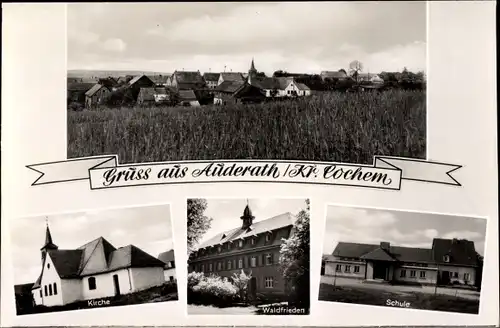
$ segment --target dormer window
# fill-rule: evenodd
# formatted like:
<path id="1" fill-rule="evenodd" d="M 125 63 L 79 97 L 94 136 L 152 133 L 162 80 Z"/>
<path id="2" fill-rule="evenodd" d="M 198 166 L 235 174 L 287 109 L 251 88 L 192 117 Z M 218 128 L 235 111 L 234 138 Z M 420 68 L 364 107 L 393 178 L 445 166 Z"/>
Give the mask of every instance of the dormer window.
<path id="1" fill-rule="evenodd" d="M 271 239 L 271 235 L 273 234 L 269 233 L 267 234 L 266 235 L 266 242 L 269 242 Z"/>
<path id="2" fill-rule="evenodd" d="M 218 252 L 221 252 L 222 250 L 222 246 L 219 245 L 218 248 Z"/>
<path id="3" fill-rule="evenodd" d="M 239 240 L 238 245 L 239 247 L 243 247 L 244 241 L 243 240 Z"/>
<path id="4" fill-rule="evenodd" d="M 255 237 L 251 238 L 251 244 L 254 245 L 255 245 L 255 238 L 253 238 Z"/>
<path id="5" fill-rule="evenodd" d="M 445 255 L 443 258 L 444 262 L 448 263 L 450 260 L 450 256 L 449 255 Z"/>

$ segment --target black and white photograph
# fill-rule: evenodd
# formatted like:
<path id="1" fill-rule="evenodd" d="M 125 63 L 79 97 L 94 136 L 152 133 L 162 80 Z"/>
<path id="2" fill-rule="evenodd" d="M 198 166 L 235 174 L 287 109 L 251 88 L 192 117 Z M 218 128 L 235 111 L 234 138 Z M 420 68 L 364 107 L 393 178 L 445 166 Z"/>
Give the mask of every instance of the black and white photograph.
<path id="1" fill-rule="evenodd" d="M 436 214 L 338 206 L 329 205 L 327 211 L 325 237 L 323 247 L 319 301 L 340 302 L 401 308 L 478 314 L 483 268 L 485 243 L 486 219 Z"/>
<path id="2" fill-rule="evenodd" d="M 327 161 L 372 165 L 374 155 L 393 156 L 426 159 L 426 7 L 426 2 L 354 2 L 340 2 L 146 3 L 72 3 L 67 5 L 67 154 L 69 159 L 116 153 L 122 163 L 135 163 L 192 160 L 261 159 Z"/>
<path id="3" fill-rule="evenodd" d="M 305 199 L 187 199 L 187 228 L 188 272 L 187 283 L 188 315 L 209 314 L 254 315 L 309 315 L 310 299 L 310 231 L 309 200 Z"/>
<path id="4" fill-rule="evenodd" d="M 10 223 L 11 233 L 15 296 L 17 315 L 26 315 L 40 313 L 170 301 L 178 301 L 170 210 L 170 205 L 154 206 L 83 212 L 16 219 Z"/>

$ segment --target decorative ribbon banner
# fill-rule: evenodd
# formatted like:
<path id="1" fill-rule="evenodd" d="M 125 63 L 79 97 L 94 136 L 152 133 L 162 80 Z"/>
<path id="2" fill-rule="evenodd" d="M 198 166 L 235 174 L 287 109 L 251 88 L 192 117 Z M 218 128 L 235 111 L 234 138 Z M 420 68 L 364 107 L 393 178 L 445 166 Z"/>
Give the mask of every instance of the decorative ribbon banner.
<path id="1" fill-rule="evenodd" d="M 32 186 L 82 180 L 89 180 L 91 190 L 121 187 L 166 184 L 233 182 L 266 182 L 353 186 L 393 190 L 400 190 L 402 180 L 409 180 L 460 186 L 459 182 L 452 177 L 451 173 L 462 166 L 457 165 L 405 158 L 379 156 L 375 156 L 373 166 L 337 163 L 272 160 L 239 160 L 162 162 L 141 164 L 119 165 L 117 155 L 110 155 L 31 165 L 26 167 L 41 174 Z"/>

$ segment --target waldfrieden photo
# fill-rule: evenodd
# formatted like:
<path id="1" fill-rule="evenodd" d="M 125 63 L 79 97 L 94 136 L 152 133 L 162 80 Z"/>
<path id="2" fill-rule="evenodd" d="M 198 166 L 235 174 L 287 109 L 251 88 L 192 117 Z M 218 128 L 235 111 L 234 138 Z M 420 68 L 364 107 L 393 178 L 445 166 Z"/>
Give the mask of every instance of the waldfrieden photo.
<path id="1" fill-rule="evenodd" d="M 329 205 L 327 212 L 319 294 L 319 301 L 352 303 L 402 308 L 478 314 L 483 269 L 486 225 L 486 219 L 425 213 L 362 208 L 355 208 Z"/>
<path id="2" fill-rule="evenodd" d="M 310 299 L 310 233 L 309 200 L 305 199 L 187 199 L 187 237 L 188 259 L 187 296 L 189 315 L 206 314 L 263 315 L 309 315 Z"/>
<path id="3" fill-rule="evenodd" d="M 13 268 L 15 284 L 15 296 L 17 315 L 26 315 L 40 313 L 157 302 L 178 301 L 177 283 L 169 205 L 154 206 L 93 211 L 15 219 L 11 223 L 11 240 L 13 247 Z"/>
<path id="4" fill-rule="evenodd" d="M 67 5 L 67 155 L 71 158 L 117 154 L 121 163 L 193 160 L 252 159 L 326 161 L 372 164 L 374 154 L 426 159 L 426 2 L 323 2 L 161 3 L 73 3 Z"/>

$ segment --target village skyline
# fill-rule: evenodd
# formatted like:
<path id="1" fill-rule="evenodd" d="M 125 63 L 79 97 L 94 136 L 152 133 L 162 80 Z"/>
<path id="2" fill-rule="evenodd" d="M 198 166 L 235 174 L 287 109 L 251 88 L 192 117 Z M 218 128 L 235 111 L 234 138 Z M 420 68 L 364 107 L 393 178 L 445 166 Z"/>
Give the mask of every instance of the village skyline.
<path id="1" fill-rule="evenodd" d="M 355 59 L 363 62 L 367 72 L 400 71 L 405 67 L 412 72 L 426 71 L 426 2 L 372 3 L 297 3 L 206 3 L 193 6 L 186 3 L 156 3 L 138 7 L 133 4 L 68 4 L 68 69 L 105 70 L 133 70 L 172 73 L 177 70 L 208 72 L 236 72 L 246 72 L 253 57 L 258 71 L 270 76 L 277 70 L 299 73 L 319 74 L 323 70 L 347 69 L 350 62 Z M 128 21 L 125 26 L 118 21 Z"/>

